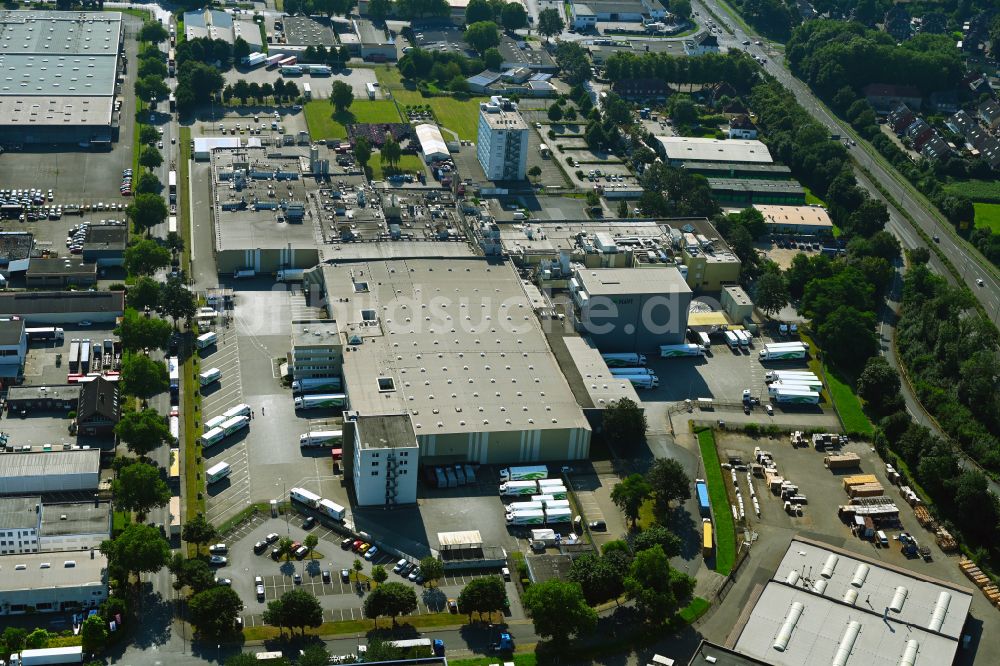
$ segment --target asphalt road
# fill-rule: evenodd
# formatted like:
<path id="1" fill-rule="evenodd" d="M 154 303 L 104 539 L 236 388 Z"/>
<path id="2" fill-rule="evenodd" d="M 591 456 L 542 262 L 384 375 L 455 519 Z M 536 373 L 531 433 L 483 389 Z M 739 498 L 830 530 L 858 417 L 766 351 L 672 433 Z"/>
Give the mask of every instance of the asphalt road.
<path id="1" fill-rule="evenodd" d="M 939 247 L 957 269 L 965 283 L 972 291 L 994 323 L 1000 323 L 1000 280 L 996 269 L 985 270 L 973 257 L 975 250 L 966 242 L 958 237 L 950 224 L 940 222 L 917 197 L 909 186 L 902 184 L 903 176 L 884 168 L 873 156 L 874 149 L 862 145 L 863 141 L 858 141 L 858 146 L 850 149 L 856 163 L 869 171 L 874 177 L 927 235 L 940 237 Z M 720 45 L 736 49 L 743 48 L 742 42 L 749 40 L 751 44 L 747 49 L 751 54 L 766 57 L 765 70 L 792 91 L 799 103 L 834 134 L 859 138 L 847 124 L 841 123 L 809 89 L 807 85 L 792 75 L 784 64 L 782 54 L 770 48 L 766 39 L 752 33 L 745 33 L 740 26 L 731 20 L 717 0 L 697 0 L 691 6 L 704 14 L 706 5 L 727 23 L 735 34 L 731 35 L 724 31 L 718 35 Z M 897 220 L 906 221 L 890 204 L 890 212 Z M 759 40 L 763 42 L 760 47 L 752 43 Z M 983 286 L 977 285 L 977 279 L 983 280 Z M 870 183 L 861 182 L 871 190 Z"/>

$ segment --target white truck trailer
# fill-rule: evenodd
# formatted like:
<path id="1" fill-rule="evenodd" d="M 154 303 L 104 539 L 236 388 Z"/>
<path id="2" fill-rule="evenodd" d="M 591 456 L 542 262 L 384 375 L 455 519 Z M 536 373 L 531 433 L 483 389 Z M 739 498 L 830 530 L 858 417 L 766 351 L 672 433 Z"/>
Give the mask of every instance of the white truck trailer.
<path id="1" fill-rule="evenodd" d="M 547 479 L 549 473 L 546 465 L 536 465 L 534 466 L 520 466 L 505 468 L 500 470 L 500 482 Z"/>

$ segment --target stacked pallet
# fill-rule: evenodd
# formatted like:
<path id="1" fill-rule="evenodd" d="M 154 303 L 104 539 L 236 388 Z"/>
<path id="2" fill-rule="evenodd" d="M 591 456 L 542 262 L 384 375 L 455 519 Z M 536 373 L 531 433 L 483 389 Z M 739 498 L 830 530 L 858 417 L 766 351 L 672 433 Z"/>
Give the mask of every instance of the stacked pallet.
<path id="1" fill-rule="evenodd" d="M 994 584 L 990 578 L 983 573 L 973 561 L 963 557 L 959 565 L 965 575 L 981 589 L 992 605 L 996 606 L 1000 606 L 1000 589 Z"/>
<path id="2" fill-rule="evenodd" d="M 934 521 L 928 509 L 923 505 L 918 505 L 914 507 L 914 513 L 918 521 L 921 526 L 932 530 L 934 526 Z"/>
<path id="3" fill-rule="evenodd" d="M 957 541 L 948 531 L 941 527 L 936 530 L 936 541 L 938 546 L 945 552 L 953 552 L 958 549 L 958 545 Z"/>
<path id="4" fill-rule="evenodd" d="M 846 489 L 851 498 L 866 497 L 876 497 L 884 495 L 884 488 L 880 483 L 874 482 L 876 483 L 865 483 L 852 485 Z"/>

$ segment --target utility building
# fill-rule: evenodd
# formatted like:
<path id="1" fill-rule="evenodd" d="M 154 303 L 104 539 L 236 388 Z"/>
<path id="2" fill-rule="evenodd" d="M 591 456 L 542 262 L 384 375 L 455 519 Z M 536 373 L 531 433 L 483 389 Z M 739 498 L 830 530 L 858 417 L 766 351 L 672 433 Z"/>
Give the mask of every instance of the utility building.
<path id="1" fill-rule="evenodd" d="M 602 352 L 649 352 L 660 345 L 684 342 L 692 291 L 678 269 L 672 265 L 644 268 L 578 268 L 569 283 L 583 335 L 588 335 Z"/>
<path id="2" fill-rule="evenodd" d="M 493 96 L 489 102 L 480 103 L 477 152 L 479 161 L 483 168 L 487 179 L 495 181 L 525 180 L 528 148 L 528 126 L 521 116 L 515 103 L 503 97 Z"/>

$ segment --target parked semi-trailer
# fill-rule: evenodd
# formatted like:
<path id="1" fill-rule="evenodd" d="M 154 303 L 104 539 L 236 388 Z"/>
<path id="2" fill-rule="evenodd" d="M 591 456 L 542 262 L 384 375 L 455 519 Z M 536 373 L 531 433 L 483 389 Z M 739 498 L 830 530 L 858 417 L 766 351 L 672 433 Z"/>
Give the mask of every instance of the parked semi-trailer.
<path id="1" fill-rule="evenodd" d="M 328 499 L 321 499 L 317 507 L 319 511 L 328 517 L 338 521 L 343 521 L 347 510 L 342 506 Z"/>
<path id="2" fill-rule="evenodd" d="M 217 343 L 218 337 L 216 333 L 212 331 L 210 331 L 201 335 L 196 338 L 196 347 L 199 349 L 204 349 Z"/>
<path id="3" fill-rule="evenodd" d="M 677 344 L 673 345 L 660 345 L 660 357 L 665 358 L 703 356 L 705 352 L 704 348 L 700 345 L 696 344 Z"/>
<path id="4" fill-rule="evenodd" d="M 222 425 L 227 419 L 227 417 L 223 415 L 219 415 L 206 421 L 203 426 L 204 431 L 207 432 Z"/>
<path id="5" fill-rule="evenodd" d="M 623 378 L 629 376 L 638 376 L 647 375 L 652 376 L 656 374 L 651 368 L 646 368 L 628 367 L 630 368 L 610 368 L 609 370 L 612 376 L 619 378 Z"/>
<path id="6" fill-rule="evenodd" d="M 248 416 L 236 416 L 227 419 L 226 421 L 219 426 L 227 435 L 231 435 L 245 428 L 248 428 L 250 420 Z"/>
<path id="7" fill-rule="evenodd" d="M 505 507 L 505 513 L 515 513 L 521 511 L 530 511 L 541 510 L 545 508 L 545 503 L 538 501 L 524 501 L 520 502 L 513 502 Z"/>
<path id="8" fill-rule="evenodd" d="M 442 468 L 437 467 L 434 468 L 435 478 L 437 482 L 437 487 L 442 488 L 447 488 L 447 478 Z"/>
<path id="9" fill-rule="evenodd" d="M 267 57 L 265 61 L 266 67 L 268 69 L 273 69 L 277 68 L 281 60 L 283 60 L 286 56 L 283 54 L 276 54 Z"/>
<path id="10" fill-rule="evenodd" d="M 220 462 L 206 471 L 206 478 L 207 484 L 212 484 L 230 475 L 232 470 L 231 465 L 225 462 Z"/>
<path id="11" fill-rule="evenodd" d="M 820 394 L 814 391 L 790 389 L 779 389 L 777 393 L 772 396 L 772 400 L 779 404 L 818 404 L 820 400 Z"/>
<path id="12" fill-rule="evenodd" d="M 221 379 L 222 373 L 218 368 L 210 368 L 199 375 L 199 381 L 201 386 L 207 386 Z"/>
<path id="13" fill-rule="evenodd" d="M 501 482 L 508 481 L 517 481 L 547 479 L 548 475 L 548 468 L 543 465 L 537 465 L 535 466 L 518 466 L 501 469 L 499 474 Z"/>
<path id="14" fill-rule="evenodd" d="M 224 418 L 229 419 L 238 416 L 250 416 L 252 410 L 250 404 L 242 403 L 226 410 L 222 415 Z"/>
<path id="15" fill-rule="evenodd" d="M 537 481 L 511 481 L 500 484 L 499 489 L 500 496 L 516 497 L 517 496 L 528 496 L 540 493 Z"/>
<path id="16" fill-rule="evenodd" d="M 25 331 L 28 342 L 48 341 L 62 342 L 64 338 L 64 329 L 55 327 L 37 327 L 33 328 L 26 328 Z"/>
<path id="17" fill-rule="evenodd" d="M 739 344 L 739 339 L 733 331 L 725 331 L 724 335 L 727 345 L 732 349 L 738 349 L 740 345 Z"/>
<path id="18" fill-rule="evenodd" d="M 315 447 L 334 447 L 342 445 L 342 430 L 330 430 L 328 431 L 312 431 L 300 435 L 300 447 L 306 448 Z"/>
<path id="19" fill-rule="evenodd" d="M 249 54 L 244 63 L 247 68 L 253 68 L 257 67 L 266 63 L 267 58 L 266 54 L 260 53 Z"/>
<path id="20" fill-rule="evenodd" d="M 710 515 L 710 502 L 706 482 L 702 479 L 696 479 L 695 482 L 697 499 L 698 499 L 700 513 L 704 516 Z"/>
<path id="21" fill-rule="evenodd" d="M 303 281 L 305 269 L 282 269 L 277 272 L 276 279 L 279 282 L 301 282 Z"/>
<path id="22" fill-rule="evenodd" d="M 80 357 L 81 371 L 85 373 L 90 371 L 91 339 L 85 339 L 81 341 L 80 350 Z"/>
<path id="23" fill-rule="evenodd" d="M 505 516 L 506 523 L 509 525 L 544 525 L 546 521 L 545 510 L 539 510 L 519 512 L 517 513 L 507 513 Z"/>
<path id="24" fill-rule="evenodd" d="M 708 558 L 712 556 L 714 549 L 713 530 L 712 521 L 708 518 L 703 518 L 703 557 Z"/>
<path id="25" fill-rule="evenodd" d="M 790 380 L 782 380 L 768 384 L 768 389 L 769 395 L 774 395 L 776 390 L 781 388 L 790 389 L 801 389 L 814 391 L 818 392 L 822 390 L 822 383 L 818 381 L 802 380 L 788 379 Z"/>
<path id="26" fill-rule="evenodd" d="M 309 378 L 293 381 L 291 385 L 294 393 L 312 393 L 340 391 L 342 387 L 342 381 L 340 377 L 326 377 L 324 378 Z"/>
<path id="27" fill-rule="evenodd" d="M 342 408 L 346 406 L 347 400 L 347 396 L 342 393 L 333 393 L 329 394 L 322 394 L 306 395 L 294 398 L 294 403 L 295 409 L 337 408 Z"/>
<path id="28" fill-rule="evenodd" d="M 759 352 L 759 357 L 761 361 L 770 360 L 792 360 L 805 359 L 807 352 L 806 347 L 792 348 L 787 348 L 773 349 L 767 346 Z"/>
<path id="29" fill-rule="evenodd" d="M 601 355 L 608 367 L 637 367 L 646 365 L 647 359 L 645 355 L 633 353 L 609 353 Z"/>
<path id="30" fill-rule="evenodd" d="M 71 342 L 70 349 L 69 364 L 71 373 L 77 373 L 79 370 L 80 353 L 81 343 L 79 339 L 73 339 Z"/>
<path id="31" fill-rule="evenodd" d="M 320 496 L 305 489 L 296 487 L 289 490 L 291 500 L 299 502 L 311 508 L 318 508 L 321 498 Z"/>
<path id="32" fill-rule="evenodd" d="M 11 666 L 15 666 L 19 663 L 23 666 L 45 666 L 57 664 L 66 664 L 83 663 L 83 651 L 81 646 L 72 646 L 70 647 L 63 647 L 23 650 L 19 655 L 15 654 L 11 655 Z M 19 661 L 14 660 L 19 656 Z"/>
<path id="33" fill-rule="evenodd" d="M 545 509 L 545 520 L 546 524 L 559 524 L 572 522 L 573 518 L 573 510 L 567 507 L 563 508 Z"/>
<path id="34" fill-rule="evenodd" d="M 785 380 L 785 379 L 796 380 L 803 379 L 809 381 L 819 381 L 818 377 L 815 373 L 807 371 L 780 371 L 770 371 L 766 373 L 765 380 L 769 382 Z"/>
<path id="35" fill-rule="evenodd" d="M 635 389 L 648 389 L 657 388 L 659 385 L 658 378 L 654 375 L 624 375 L 617 378 L 627 379 Z"/>

